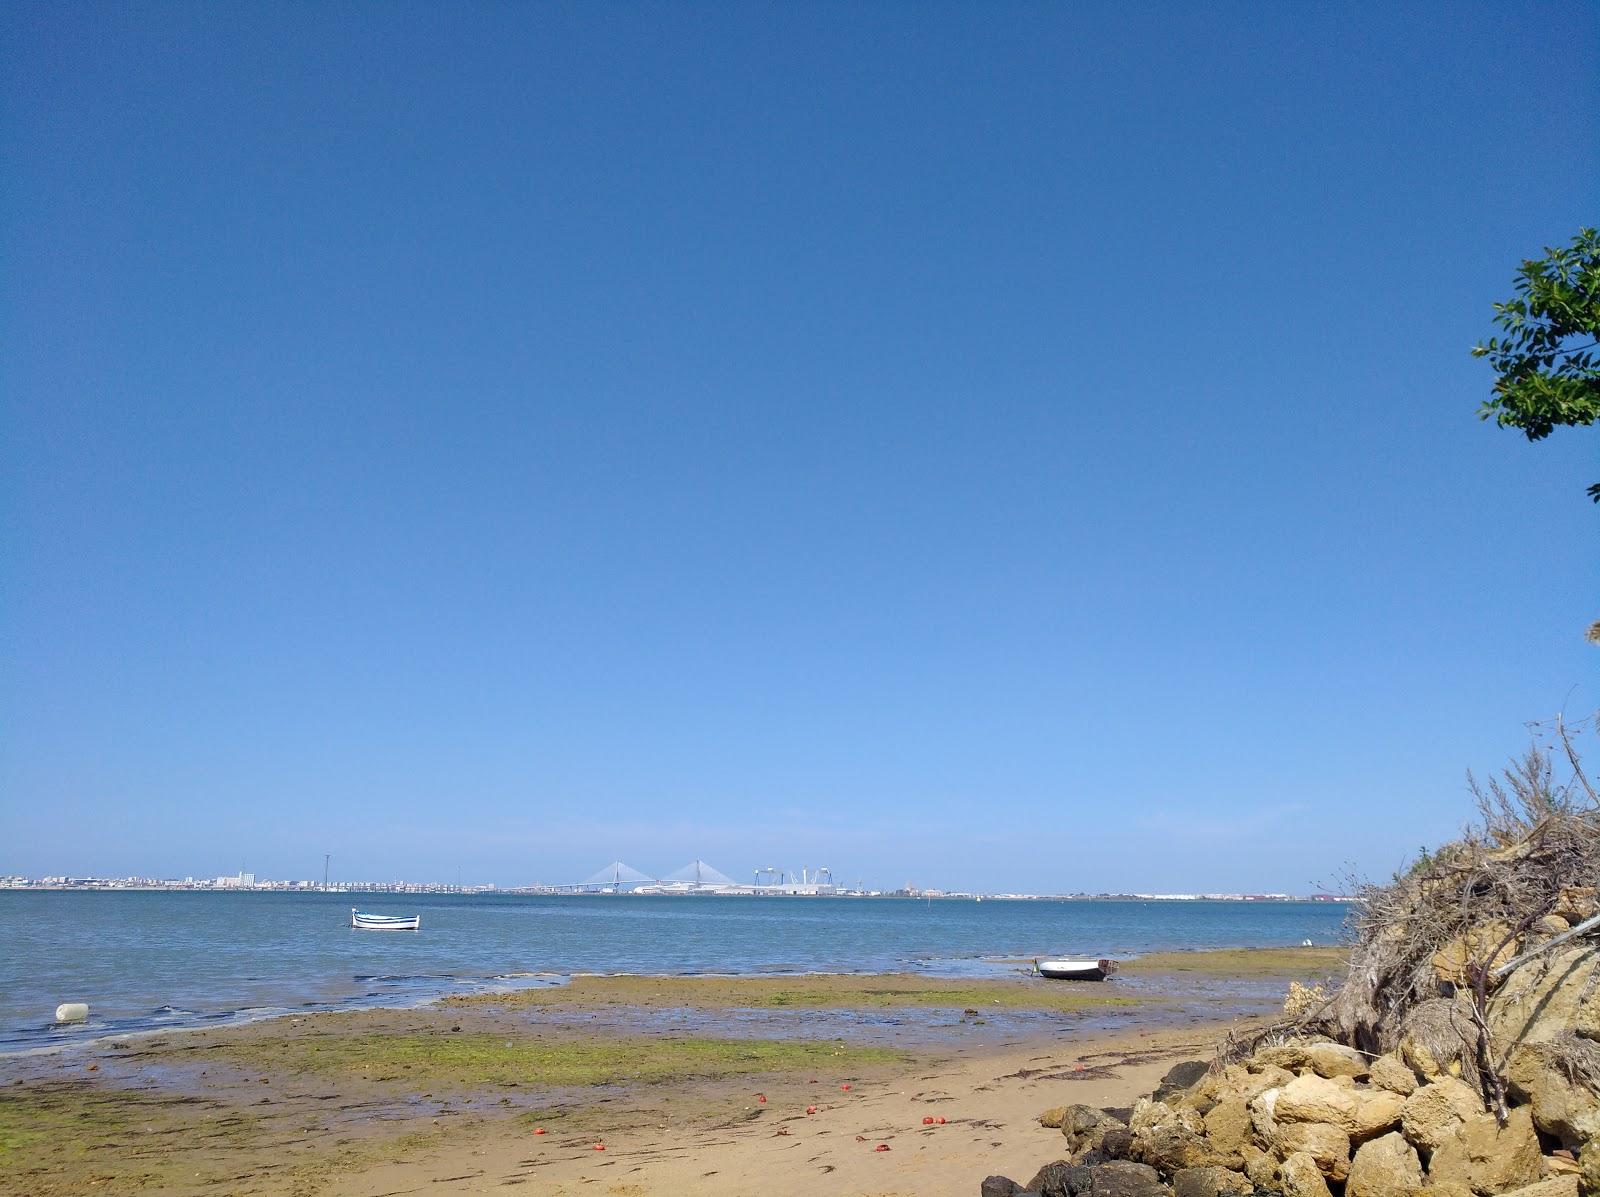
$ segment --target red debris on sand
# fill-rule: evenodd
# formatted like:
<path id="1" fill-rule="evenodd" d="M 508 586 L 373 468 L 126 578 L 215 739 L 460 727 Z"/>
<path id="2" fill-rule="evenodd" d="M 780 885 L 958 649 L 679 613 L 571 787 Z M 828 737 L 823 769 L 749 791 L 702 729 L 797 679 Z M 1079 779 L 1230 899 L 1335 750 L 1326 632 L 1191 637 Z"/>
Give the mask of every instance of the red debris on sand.
<path id="1" fill-rule="evenodd" d="M 846 1083 L 839 1086 L 842 1091 L 848 1091 L 851 1089 L 851 1085 Z"/>
<path id="2" fill-rule="evenodd" d="M 757 1102 L 762 1104 L 766 1103 L 767 1099 L 764 1094 L 757 1094 L 756 1097 Z"/>
<path id="3" fill-rule="evenodd" d="M 547 1133 L 544 1127 L 535 1127 L 532 1132 L 535 1135 L 543 1135 Z"/>
<path id="4" fill-rule="evenodd" d="M 604 1143 L 596 1143 L 593 1148 L 594 1151 L 601 1152 L 606 1150 Z"/>
<path id="5" fill-rule="evenodd" d="M 886 1152 L 890 1150 L 889 1144 L 880 1144 L 874 1147 L 874 1152 Z"/>
<path id="6" fill-rule="evenodd" d="M 946 1120 L 942 1115 L 935 1120 L 938 1125 L 946 1125 Z"/>
<path id="7" fill-rule="evenodd" d="M 935 1121 L 934 1117 L 930 1116 L 925 1116 L 922 1120 L 923 1125 L 933 1125 Z"/>
<path id="8" fill-rule="evenodd" d="M 815 1105 L 811 1105 L 806 1108 L 806 1113 L 809 1115 L 817 1113 L 817 1108 Z"/>

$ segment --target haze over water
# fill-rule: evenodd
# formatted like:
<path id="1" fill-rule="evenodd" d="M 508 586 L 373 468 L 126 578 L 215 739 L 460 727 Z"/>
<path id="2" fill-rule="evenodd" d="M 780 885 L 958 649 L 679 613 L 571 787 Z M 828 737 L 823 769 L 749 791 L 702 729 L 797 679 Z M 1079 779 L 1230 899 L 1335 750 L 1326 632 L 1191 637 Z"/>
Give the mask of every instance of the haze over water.
<path id="1" fill-rule="evenodd" d="M 925 971 L 949 975 L 985 975 L 1016 966 L 1016 959 L 1055 954 L 1128 956 L 1159 950 L 1331 943 L 1337 939 L 1346 907 L 1337 903 L 967 901 L 894 899 L 660 897 L 384 896 L 361 903 L 378 913 L 422 913 L 419 933 L 354 932 L 348 926 L 351 897 L 343 894 L 13 893 L 0 893 L 0 1049 L 12 1052 L 117 1031 L 197 1025 L 276 1013 L 350 1005 L 405 1005 L 445 993 L 515 982 L 514 974 L 593 972 L 750 974 L 780 972 Z M 89 1001 L 93 1016 L 87 1028 L 56 1032 L 48 1024 L 57 1003 Z"/>

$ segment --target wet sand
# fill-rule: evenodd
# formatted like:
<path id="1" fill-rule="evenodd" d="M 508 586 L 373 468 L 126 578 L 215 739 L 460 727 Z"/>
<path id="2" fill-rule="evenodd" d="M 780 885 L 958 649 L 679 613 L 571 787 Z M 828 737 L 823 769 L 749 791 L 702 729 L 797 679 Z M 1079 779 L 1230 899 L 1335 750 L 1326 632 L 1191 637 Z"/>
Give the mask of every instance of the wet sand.
<path id="1" fill-rule="evenodd" d="M 0 1194 L 228 1193 L 269 1195 L 479 1193 L 527 1184 L 540 1193 L 803 1193 L 825 1183 L 835 1193 L 972 1194 L 983 1175 L 1000 1170 L 1025 1181 L 1055 1150 L 1059 1136 L 1036 1125 L 1039 1110 L 1069 1101 L 1127 1105 L 1177 1059 L 1207 1057 L 1225 1027 L 1266 1017 L 1289 980 L 1322 976 L 1338 967 L 1334 953 L 1185 953 L 1131 970 L 1126 980 L 1093 987 L 1021 978 L 955 983 L 920 976 L 765 978 L 578 978 L 570 985 L 446 1002 L 414 1010 L 320 1014 L 215 1030 L 127 1037 L 48 1057 L 0 1061 Z"/>

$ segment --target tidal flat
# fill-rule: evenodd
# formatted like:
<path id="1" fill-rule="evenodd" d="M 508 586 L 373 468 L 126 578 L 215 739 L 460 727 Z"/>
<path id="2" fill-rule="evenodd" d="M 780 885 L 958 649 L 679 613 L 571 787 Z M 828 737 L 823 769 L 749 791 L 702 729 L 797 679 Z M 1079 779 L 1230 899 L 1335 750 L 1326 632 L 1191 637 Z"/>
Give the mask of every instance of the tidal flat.
<path id="1" fill-rule="evenodd" d="M 418 1191 L 453 1194 L 534 1182 L 541 1193 L 806 1193 L 824 1177 L 848 1191 L 968 1193 L 983 1175 L 1040 1150 L 1033 1108 L 1075 1100 L 1119 1104 L 1175 1056 L 1203 1054 L 1224 1026 L 1268 1014 L 1289 980 L 1321 977 L 1337 967 L 1338 953 L 1295 949 L 1236 953 L 1185 952 L 1134 963 L 1125 984 L 1062 984 L 1019 975 L 972 982 L 913 974 L 728 977 L 575 976 L 568 983 L 433 1003 L 416 1009 L 303 1014 L 238 1026 L 101 1039 L 49 1057 L 11 1058 L 13 1082 L 0 1087 L 0 1194 L 57 1197 L 85 1192 L 323 1197 Z"/>

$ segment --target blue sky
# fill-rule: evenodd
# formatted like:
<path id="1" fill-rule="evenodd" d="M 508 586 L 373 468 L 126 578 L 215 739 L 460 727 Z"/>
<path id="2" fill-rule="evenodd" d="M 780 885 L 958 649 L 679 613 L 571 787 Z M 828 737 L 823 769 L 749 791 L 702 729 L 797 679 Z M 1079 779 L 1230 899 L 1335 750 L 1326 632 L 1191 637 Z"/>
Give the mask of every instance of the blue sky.
<path id="1" fill-rule="evenodd" d="M 17 5 L 1 13 L 0 508 L 7 531 L 0 561 L 0 872 L 317 875 L 325 851 L 344 878 L 575 880 L 616 857 L 661 873 L 699 855 L 738 878 L 761 865 L 825 864 L 871 883 L 1032 889 L 1309 889 L 1355 867 L 1379 875 L 1465 820 L 1464 770 L 1491 768 L 1524 743 L 1524 721 L 1600 705 L 1594 648 L 1596 435 L 1569 429 L 1536 446 L 1475 419 L 1490 373 L 1468 356 L 1520 261 L 1598 218 L 1600 72 L 1556 48 L 1598 44 L 1600 16 L 1587 5 Z"/>

